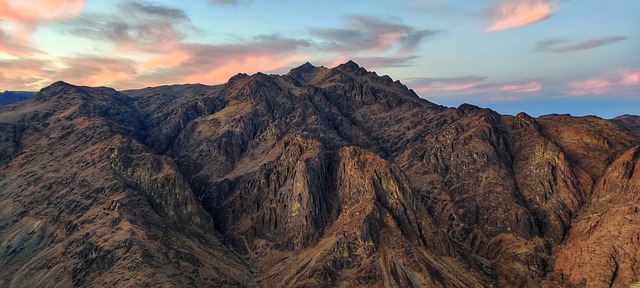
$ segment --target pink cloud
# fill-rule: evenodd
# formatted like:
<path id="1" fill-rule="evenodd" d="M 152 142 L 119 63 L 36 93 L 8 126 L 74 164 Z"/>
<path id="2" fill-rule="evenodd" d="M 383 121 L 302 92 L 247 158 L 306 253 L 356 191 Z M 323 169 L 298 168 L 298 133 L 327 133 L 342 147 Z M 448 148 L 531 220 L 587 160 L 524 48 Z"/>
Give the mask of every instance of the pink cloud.
<path id="1" fill-rule="evenodd" d="M 31 91 L 56 80 L 62 80 L 79 85 L 106 86 L 123 89 L 178 83 L 194 83 L 215 84 L 225 82 L 232 76 L 240 72 L 249 73 L 281 70 L 308 61 L 327 63 L 334 59 L 340 59 L 334 66 L 351 59 L 370 69 L 403 66 L 416 57 L 415 51 L 421 42 L 441 32 L 423 29 L 407 25 L 366 16 L 348 16 L 346 24 L 343 28 L 310 28 L 309 35 L 316 36 L 314 40 L 286 37 L 276 34 L 242 38 L 237 36 L 231 42 L 217 43 L 193 43 L 188 36 L 201 30 L 194 26 L 189 16 L 183 9 L 150 2 L 129 1 L 119 2 L 113 12 L 81 15 L 85 0 L 0 0 L 0 22 L 13 24 L 0 28 L 0 53 L 15 56 L 6 58 L 34 59 L 39 58 L 50 59 L 46 66 L 25 71 L 8 69 L 0 66 L 0 82 L 4 89 L 24 90 L 29 86 Z M 40 23 L 70 18 L 56 25 L 67 35 L 94 42 L 101 52 L 81 51 L 74 56 L 64 57 L 53 51 L 36 51 L 28 39 Z M 6 30 L 8 26 L 15 27 L 10 31 Z"/>
<path id="2" fill-rule="evenodd" d="M 551 16 L 554 10 L 554 6 L 551 0 L 503 0 L 491 9 L 490 15 L 492 22 L 490 26 L 484 31 L 491 32 L 502 31 L 543 21 Z"/>
<path id="3" fill-rule="evenodd" d="M 142 70 L 151 71 L 155 69 L 159 69 L 169 67 L 174 67 L 179 65 L 191 57 L 191 55 L 186 51 L 178 49 L 172 52 L 157 56 L 145 61 L 140 61 L 141 66 Z"/>
<path id="4" fill-rule="evenodd" d="M 477 83 L 470 83 L 472 84 L 454 85 L 448 85 L 441 88 L 444 91 L 455 91 L 466 90 L 471 88 L 477 86 Z"/>
<path id="5" fill-rule="evenodd" d="M 231 59 L 207 73 L 199 73 L 187 76 L 185 79 L 188 83 L 224 83 L 232 76 L 238 73 L 238 71 L 243 71 L 243 73 L 253 73 L 273 70 L 294 63 L 300 63 L 306 60 L 309 55 L 297 55 L 283 56 L 279 57 L 275 55 L 265 54 L 267 55 L 247 55 L 237 60 Z"/>
<path id="6" fill-rule="evenodd" d="M 16 60 L 10 60 L 0 61 L 0 91 L 7 90 L 16 90 L 31 91 L 36 90 L 51 82 L 45 75 L 49 72 L 50 62 L 31 59 L 18 59 Z"/>
<path id="7" fill-rule="evenodd" d="M 544 84 L 539 81 L 530 80 L 520 81 L 496 82 L 486 82 L 486 77 L 474 76 L 465 76 L 463 77 L 441 78 L 419 78 L 407 80 L 407 85 L 416 92 L 428 98 L 441 97 L 459 97 L 465 95 L 475 95 L 488 101 L 509 100 L 516 99 L 520 97 L 527 97 L 527 94 L 538 92 L 544 89 Z"/>
<path id="8" fill-rule="evenodd" d="M 621 83 L 625 85 L 640 85 L 640 69 L 634 69 L 630 70 L 622 70 L 621 73 L 622 79 Z"/>
<path id="9" fill-rule="evenodd" d="M 28 43 L 24 43 L 26 39 L 21 39 L 19 40 L 12 36 L 4 32 L 0 26 L 0 54 L 6 54 L 21 57 L 27 56 L 35 52 L 37 50 L 29 46 Z"/>
<path id="10" fill-rule="evenodd" d="M 615 72 L 610 75 L 598 78 L 593 78 L 581 80 L 573 81 L 567 84 L 564 92 L 567 95 L 573 96 L 596 95 L 640 95 L 640 69 L 624 69 Z"/>
<path id="11" fill-rule="evenodd" d="M 395 31 L 390 32 L 379 34 L 375 46 L 372 47 L 371 51 L 374 53 L 380 53 L 391 49 L 394 44 L 399 42 L 405 36 L 405 32 Z"/>
<path id="12" fill-rule="evenodd" d="M 17 1 L 13 0 L 4 0 L 0 2 L 0 17 L 20 22 L 25 21 L 51 20 L 61 18 L 69 18 L 78 16 L 82 10 L 84 4 L 84 0 L 21 0 Z"/>
<path id="13" fill-rule="evenodd" d="M 420 78 L 412 79 L 408 81 L 409 86 L 417 93 L 424 93 L 426 92 L 437 93 L 468 90 L 479 85 L 486 80 L 486 77 L 476 76 L 464 76 L 462 77 L 438 78 Z"/>
<path id="14" fill-rule="evenodd" d="M 5 21 L 11 25 L 0 25 L 0 35 L 3 41 L 0 45 L 0 53 L 3 53 L 16 56 L 22 56 L 30 50 L 35 50 L 31 47 L 30 40 L 30 36 L 37 28 L 41 21 L 51 21 L 76 17 L 80 14 L 84 5 L 84 0 L 0 0 L 0 20 Z"/>
<path id="15" fill-rule="evenodd" d="M 543 87 L 542 83 L 536 82 L 528 82 L 530 83 L 518 84 L 513 84 L 503 85 L 501 90 L 507 92 L 522 93 L 526 93 L 533 92 L 541 90 Z"/>
<path id="16" fill-rule="evenodd" d="M 65 59 L 66 69 L 53 73 L 53 77 L 58 80 L 62 80 L 79 85 L 96 86 L 108 86 L 115 82 L 135 78 L 137 71 L 135 66 L 135 62 L 126 59 L 118 58 L 83 57 L 79 58 L 69 58 Z"/>

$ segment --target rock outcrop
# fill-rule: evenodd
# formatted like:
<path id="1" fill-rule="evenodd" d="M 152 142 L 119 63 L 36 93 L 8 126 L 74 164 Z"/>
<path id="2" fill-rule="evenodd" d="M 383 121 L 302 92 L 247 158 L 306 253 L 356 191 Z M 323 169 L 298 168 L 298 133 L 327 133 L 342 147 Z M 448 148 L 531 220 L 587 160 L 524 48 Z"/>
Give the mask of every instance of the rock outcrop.
<path id="1" fill-rule="evenodd" d="M 578 284 L 584 283 L 589 287 L 627 287 L 637 282 L 640 277 L 640 199 L 640 146 L 636 146 L 624 153 L 609 166 L 604 175 L 596 184 L 590 203 L 586 209 L 574 222 L 566 243 L 559 247 L 555 267 L 559 271 L 566 275 L 571 283 Z"/>

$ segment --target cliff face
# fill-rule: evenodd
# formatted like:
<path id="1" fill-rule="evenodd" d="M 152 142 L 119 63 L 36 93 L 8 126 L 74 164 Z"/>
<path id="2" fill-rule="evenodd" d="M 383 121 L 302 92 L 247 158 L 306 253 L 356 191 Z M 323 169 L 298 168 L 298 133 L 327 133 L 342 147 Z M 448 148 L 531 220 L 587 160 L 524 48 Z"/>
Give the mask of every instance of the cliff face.
<path id="1" fill-rule="evenodd" d="M 584 212 L 575 220 L 571 231 L 566 242 L 558 250 L 555 266 L 556 270 L 562 271 L 574 283 L 585 283 L 589 286 L 597 287 L 604 286 L 628 287 L 632 283 L 639 282 L 640 272 L 638 265 L 640 254 L 640 147 L 636 146 L 619 156 L 606 170 L 604 176 L 600 178 L 596 184 L 590 203 Z"/>
<path id="2" fill-rule="evenodd" d="M 452 287 L 570 285 L 611 285 L 623 287 L 640 280 L 636 266 L 638 257 L 637 190 L 638 137 L 629 126 L 592 117 L 548 116 L 535 119 L 525 114 L 507 116 L 466 104 L 452 110 L 421 99 L 401 84 L 349 62 L 332 69 L 305 64 L 282 76 L 238 74 L 221 86 L 177 85 L 118 92 L 108 88 L 79 87 L 60 82 L 44 89 L 30 100 L 0 109 L 0 165 L 0 260 L 5 268 L 0 271 L 1 286 L 92 285 L 263 286 L 377 286 Z M 602 243 L 611 236 L 619 240 Z"/>

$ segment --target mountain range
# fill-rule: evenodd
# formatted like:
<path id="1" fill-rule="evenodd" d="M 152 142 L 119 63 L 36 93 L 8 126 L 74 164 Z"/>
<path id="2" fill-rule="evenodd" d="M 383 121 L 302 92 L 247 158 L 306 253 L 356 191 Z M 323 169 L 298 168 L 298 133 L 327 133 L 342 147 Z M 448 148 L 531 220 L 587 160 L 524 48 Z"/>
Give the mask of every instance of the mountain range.
<path id="1" fill-rule="evenodd" d="M 4 92 L 0 92 L 0 105 L 5 105 L 12 104 L 17 102 L 22 101 L 34 96 L 36 94 L 35 92 L 21 91 L 6 91 Z"/>
<path id="2" fill-rule="evenodd" d="M 398 81 L 367 70 L 351 61 L 330 69 L 306 63 L 284 75 L 238 74 L 222 85 L 176 85 L 121 91 L 106 87 L 83 87 L 57 81 L 26 101 L 0 107 L 0 287 L 172 286 L 179 287 L 556 287 L 626 287 L 640 281 L 640 117 L 628 114 L 609 121 L 592 116 L 549 115 L 535 118 L 523 113 L 512 117 L 467 104 L 452 109 L 424 100 Z"/>

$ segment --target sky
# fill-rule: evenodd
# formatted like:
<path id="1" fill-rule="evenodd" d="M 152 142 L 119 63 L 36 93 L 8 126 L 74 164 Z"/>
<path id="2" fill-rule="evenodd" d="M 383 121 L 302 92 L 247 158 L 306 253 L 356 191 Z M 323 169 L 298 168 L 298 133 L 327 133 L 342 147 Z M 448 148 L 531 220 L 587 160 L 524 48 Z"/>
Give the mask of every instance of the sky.
<path id="1" fill-rule="evenodd" d="M 455 107 L 463 103 L 469 103 L 513 115 L 523 111 L 534 116 L 555 113 L 569 113 L 575 116 L 592 115 L 608 118 L 623 114 L 640 114 L 640 0 L 501 0 L 325 0 L 321 1 L 279 0 L 184 0 L 180 1 L 98 0 L 0 0 L 0 90 L 36 91 L 58 80 L 78 85 L 109 86 L 119 90 L 185 83 L 221 84 L 235 74 L 259 72 L 281 74 L 308 61 L 317 66 L 333 67 L 350 60 L 380 75 L 388 75 L 410 87 L 420 96 L 438 104 Z"/>

